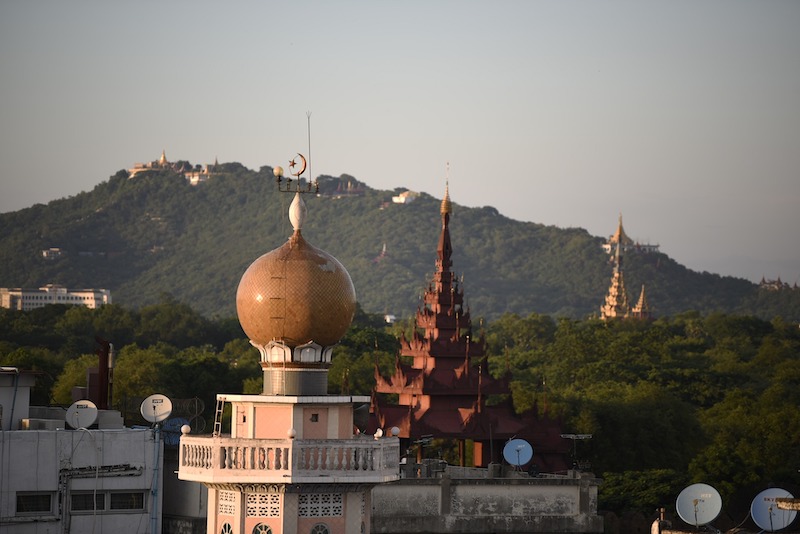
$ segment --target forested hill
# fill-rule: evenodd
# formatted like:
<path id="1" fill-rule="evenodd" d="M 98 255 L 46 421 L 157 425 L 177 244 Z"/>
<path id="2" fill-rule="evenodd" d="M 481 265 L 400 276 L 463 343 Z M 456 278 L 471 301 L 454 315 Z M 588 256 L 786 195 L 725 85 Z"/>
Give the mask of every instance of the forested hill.
<path id="1" fill-rule="evenodd" d="M 253 172 L 237 163 L 221 164 L 224 173 L 193 187 L 182 176 L 155 172 L 129 179 L 123 170 L 88 192 L 0 216 L 0 287 L 39 287 L 52 282 L 72 288 L 110 288 L 114 302 L 131 308 L 156 303 L 165 292 L 208 316 L 234 316 L 237 283 L 247 266 L 260 255 L 282 244 L 292 232 L 286 212 L 293 195 L 277 192 L 270 166 Z M 463 278 L 466 297 L 474 317 L 493 319 L 508 311 L 526 316 L 531 312 L 580 318 L 596 313 L 609 286 L 613 266 L 601 248 L 602 239 L 577 228 L 565 229 L 509 219 L 490 207 L 468 208 L 454 203 L 451 221 L 454 271 Z M 350 271 L 361 307 L 368 312 L 408 316 L 414 312 L 433 271 L 440 228 L 439 199 L 423 194 L 411 204 L 392 204 L 391 197 L 401 191 L 374 191 L 351 176 L 320 177 L 321 197 L 305 196 L 310 211 L 302 232 L 308 241 L 336 256 Z M 746 280 L 690 271 L 663 254 L 628 254 L 625 259 L 625 280 L 634 303 L 644 282 L 650 304 L 659 316 L 686 311 L 741 313 L 769 318 L 778 315 L 790 320 L 800 320 L 800 290 L 766 291 Z M 57 247 L 63 252 L 57 259 L 45 259 L 41 251 Z M 348 186 L 361 188 L 362 195 L 335 195 Z"/>

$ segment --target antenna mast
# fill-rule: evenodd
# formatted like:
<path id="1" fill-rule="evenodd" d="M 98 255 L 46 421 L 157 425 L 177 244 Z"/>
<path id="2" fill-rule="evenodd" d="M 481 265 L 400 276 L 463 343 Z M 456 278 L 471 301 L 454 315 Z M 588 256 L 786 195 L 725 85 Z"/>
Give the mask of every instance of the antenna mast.
<path id="1" fill-rule="evenodd" d="M 309 183 L 311 183 L 313 174 L 311 168 L 312 157 L 311 152 L 311 143 L 310 122 L 311 112 L 307 110 L 307 127 L 308 143 L 309 177 Z"/>

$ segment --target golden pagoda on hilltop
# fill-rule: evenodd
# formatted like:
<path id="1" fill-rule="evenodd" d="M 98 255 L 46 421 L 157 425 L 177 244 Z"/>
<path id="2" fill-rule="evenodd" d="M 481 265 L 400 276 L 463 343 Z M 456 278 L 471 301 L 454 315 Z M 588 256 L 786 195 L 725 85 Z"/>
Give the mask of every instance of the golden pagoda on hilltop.
<path id="1" fill-rule="evenodd" d="M 605 320 L 628 317 L 630 309 L 627 292 L 625 288 L 622 264 L 622 243 L 617 240 L 616 247 L 615 264 L 610 287 L 604 303 L 600 308 L 601 314 L 601 319 Z M 624 232 L 620 223 L 619 231 L 623 237 Z"/>
<path id="2" fill-rule="evenodd" d="M 601 320 L 624 319 L 643 319 L 648 320 L 654 317 L 646 297 L 645 287 L 643 283 L 637 303 L 631 308 L 629 297 L 625 285 L 623 270 L 622 251 L 623 246 L 620 239 L 616 245 L 616 252 L 614 260 L 614 270 L 609 289 L 604 302 L 600 309 L 600 316 Z M 624 236 L 624 232 L 620 226 L 619 235 Z"/>
<path id="3" fill-rule="evenodd" d="M 602 246 L 606 253 L 612 254 L 619 243 L 623 253 L 628 251 L 641 252 L 659 252 L 659 244 L 642 243 L 634 240 L 627 235 L 623 227 L 622 216 L 620 212 L 617 230 L 608 239 Z"/>
<path id="4" fill-rule="evenodd" d="M 145 163 L 136 163 L 132 168 L 128 169 L 129 177 L 131 179 L 142 173 L 150 171 L 173 170 L 173 164 L 168 161 L 164 149 L 159 159 Z"/>

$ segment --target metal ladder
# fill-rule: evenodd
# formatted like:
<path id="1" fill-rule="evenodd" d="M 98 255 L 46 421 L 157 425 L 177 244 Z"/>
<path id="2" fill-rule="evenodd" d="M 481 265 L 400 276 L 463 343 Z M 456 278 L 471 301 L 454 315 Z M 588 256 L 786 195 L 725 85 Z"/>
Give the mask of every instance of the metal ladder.
<path id="1" fill-rule="evenodd" d="M 223 397 L 218 397 L 217 400 L 215 412 L 214 427 L 213 431 L 212 436 L 221 436 L 222 418 L 224 406 L 225 401 Z"/>

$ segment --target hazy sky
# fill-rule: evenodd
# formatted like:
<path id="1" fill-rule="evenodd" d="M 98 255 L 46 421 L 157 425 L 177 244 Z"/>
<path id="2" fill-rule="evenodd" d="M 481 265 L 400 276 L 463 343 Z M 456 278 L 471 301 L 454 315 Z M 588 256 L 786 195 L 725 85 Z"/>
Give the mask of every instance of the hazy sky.
<path id="1" fill-rule="evenodd" d="M 660 244 L 662 250 L 690 269 L 759 280 L 763 276 L 800 284 L 800 1 L 692 1 L 349 2 L 59 1 L 1 0 L 0 5 L 0 212 L 12 211 L 89 190 L 119 170 L 160 156 L 200 163 L 237 161 L 252 169 L 285 164 L 298 152 L 308 153 L 306 111 L 311 111 L 312 174 L 351 175 L 377 189 L 405 187 L 442 197 L 448 161 L 452 201 L 467 206 L 491 205 L 510 218 L 565 227 L 580 227 L 603 237 L 614 232 L 620 211 L 632 238 Z"/>

